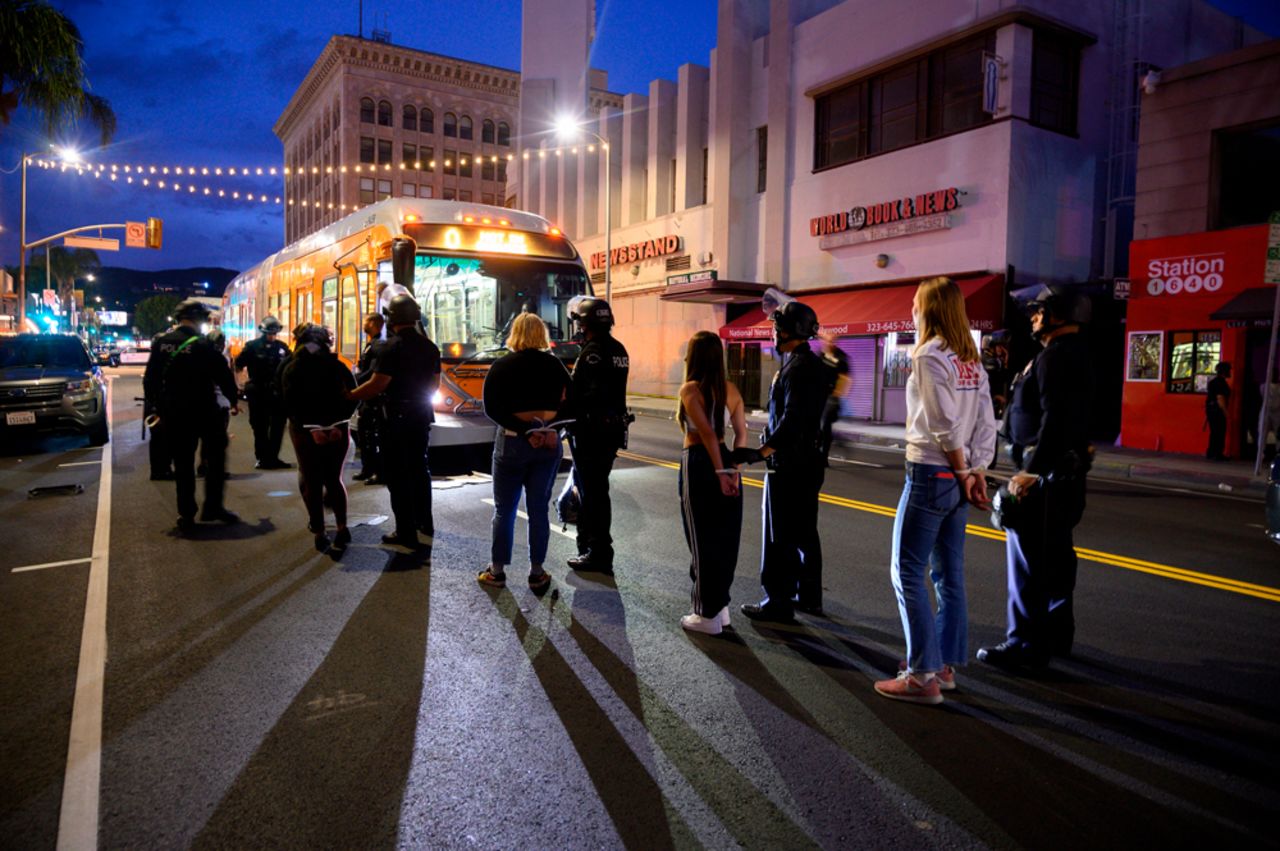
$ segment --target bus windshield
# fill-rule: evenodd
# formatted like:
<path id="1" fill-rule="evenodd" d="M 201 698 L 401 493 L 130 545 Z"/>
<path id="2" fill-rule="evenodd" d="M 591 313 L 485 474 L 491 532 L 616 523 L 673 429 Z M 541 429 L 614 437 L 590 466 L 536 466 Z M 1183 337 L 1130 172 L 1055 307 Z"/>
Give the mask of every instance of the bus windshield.
<path id="1" fill-rule="evenodd" d="M 587 277 L 581 266 L 573 263 L 538 260 L 522 257 L 477 257 L 419 253 L 415 262 L 413 293 L 423 311 L 423 320 L 429 335 L 447 358 L 466 358 L 478 353 L 502 347 L 516 317 L 523 312 L 535 313 L 547 324 L 549 337 L 553 345 L 567 342 L 572 334 L 566 306 L 572 297 L 587 293 Z"/>

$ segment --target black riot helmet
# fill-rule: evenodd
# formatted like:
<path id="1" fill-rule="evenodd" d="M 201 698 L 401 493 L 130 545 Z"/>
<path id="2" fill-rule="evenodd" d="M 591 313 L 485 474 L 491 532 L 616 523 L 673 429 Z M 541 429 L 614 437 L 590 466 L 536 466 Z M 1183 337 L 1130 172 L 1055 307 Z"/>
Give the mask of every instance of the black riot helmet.
<path id="1" fill-rule="evenodd" d="M 212 311 L 208 305 L 196 299 L 188 299 L 179 303 L 174 310 L 174 317 L 180 322 L 184 321 L 205 322 L 210 318 Z"/>
<path id="2" fill-rule="evenodd" d="M 268 315 L 262 321 L 259 326 L 260 333 L 271 335 L 279 334 L 283 330 L 283 326 L 280 320 L 274 316 Z"/>
<path id="3" fill-rule="evenodd" d="M 391 326 L 415 324 L 421 317 L 421 310 L 417 302 L 410 294 L 400 294 L 392 298 L 384 310 L 387 322 Z"/>
<path id="4" fill-rule="evenodd" d="M 295 343 L 299 346 L 304 346 L 309 343 L 315 343 L 327 349 L 331 348 L 333 340 L 332 332 L 325 326 L 319 324 L 309 323 L 295 335 Z"/>
<path id="5" fill-rule="evenodd" d="M 1065 325 L 1085 325 L 1091 320 L 1091 303 L 1087 296 L 1068 288 L 1057 285 L 1042 284 L 1013 294 L 1014 298 L 1022 302 L 1028 315 L 1043 311 L 1044 315 L 1041 335 L 1048 330 Z"/>
<path id="6" fill-rule="evenodd" d="M 794 339 L 808 340 L 818 335 L 819 327 L 818 317 L 813 309 L 802 302 L 791 300 L 783 304 L 770 316 L 775 327 L 782 333 Z"/>
<path id="7" fill-rule="evenodd" d="M 569 301 L 568 308 L 569 317 L 580 325 L 584 331 L 601 332 L 607 332 L 614 324 L 614 317 L 609 303 L 603 299 L 590 296 L 579 296 Z"/>

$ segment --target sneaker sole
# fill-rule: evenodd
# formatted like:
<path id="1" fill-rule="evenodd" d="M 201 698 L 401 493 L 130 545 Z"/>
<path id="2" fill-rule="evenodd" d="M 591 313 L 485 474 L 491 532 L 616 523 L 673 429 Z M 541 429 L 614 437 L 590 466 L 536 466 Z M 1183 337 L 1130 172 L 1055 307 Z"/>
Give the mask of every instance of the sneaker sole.
<path id="1" fill-rule="evenodd" d="M 875 689 L 876 693 L 888 699 L 925 705 L 937 705 L 942 703 L 944 699 L 940 694 L 935 696 L 895 694 L 882 690 L 877 686 Z"/>

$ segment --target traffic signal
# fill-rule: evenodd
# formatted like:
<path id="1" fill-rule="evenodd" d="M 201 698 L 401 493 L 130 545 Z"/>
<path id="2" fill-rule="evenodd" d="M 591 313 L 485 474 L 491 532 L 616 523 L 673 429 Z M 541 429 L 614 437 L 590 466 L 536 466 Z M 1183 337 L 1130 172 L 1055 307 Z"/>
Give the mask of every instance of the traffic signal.
<path id="1" fill-rule="evenodd" d="M 162 235 L 163 223 L 160 218 L 152 217 L 148 217 L 146 227 L 146 248 L 160 249 L 162 242 Z"/>

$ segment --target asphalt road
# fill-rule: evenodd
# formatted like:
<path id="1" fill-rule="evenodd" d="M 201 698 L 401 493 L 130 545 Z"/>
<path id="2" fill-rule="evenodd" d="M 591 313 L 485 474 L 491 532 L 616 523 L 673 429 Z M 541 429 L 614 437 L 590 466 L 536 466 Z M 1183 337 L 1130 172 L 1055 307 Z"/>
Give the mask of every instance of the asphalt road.
<path id="1" fill-rule="evenodd" d="M 384 488 L 351 487 L 355 545 L 339 558 L 313 550 L 293 472 L 253 472 L 246 418 L 234 420 L 227 502 L 246 522 L 176 538 L 172 485 L 149 482 L 145 444 L 139 441 L 138 370 L 121 369 L 114 380 L 110 494 L 99 495 L 103 452 L 67 438 L 0 449 L 0 497 L 5 545 L 0 553 L 0 847 L 45 848 L 81 830 L 105 847 L 882 847 L 1272 846 L 1279 805 L 1272 757 L 1278 749 L 1280 552 L 1262 538 L 1260 502 L 1095 482 L 1076 543 L 1081 547 L 1076 655 L 1035 680 L 972 665 L 959 671 L 960 688 L 939 708 L 898 705 L 874 695 L 872 680 L 894 673 L 904 645 L 888 578 L 891 514 L 901 486 L 900 454 L 863 451 L 829 472 L 821 511 L 828 617 L 785 629 L 758 629 L 741 618 L 720 638 L 685 635 L 677 620 L 688 609 L 688 554 L 680 529 L 674 469 L 680 442 L 670 421 L 642 418 L 613 477 L 617 580 L 568 572 L 571 537 L 551 535 L 553 593 L 539 599 L 523 588 L 520 548 L 508 590 L 481 589 L 473 575 L 487 561 L 490 486 L 482 475 L 436 482 L 436 539 L 430 561 L 377 547 L 388 505 Z M 966 546 L 972 647 L 1000 639 L 1004 622 L 1003 544 L 976 514 Z M 74 706 L 81 719 L 93 685 L 82 668 L 86 613 L 102 605 L 89 590 L 91 575 L 105 581 L 106 633 L 100 738 L 70 737 Z M 734 604 L 757 595 L 760 489 L 749 487 Z M 62 801 L 70 747 L 80 790 L 85 756 L 101 755 L 96 811 L 74 794 Z M 90 563 L 101 505 L 109 504 L 109 547 Z M 70 483 L 85 492 L 29 498 L 29 488 Z"/>

